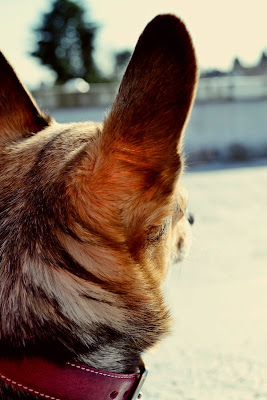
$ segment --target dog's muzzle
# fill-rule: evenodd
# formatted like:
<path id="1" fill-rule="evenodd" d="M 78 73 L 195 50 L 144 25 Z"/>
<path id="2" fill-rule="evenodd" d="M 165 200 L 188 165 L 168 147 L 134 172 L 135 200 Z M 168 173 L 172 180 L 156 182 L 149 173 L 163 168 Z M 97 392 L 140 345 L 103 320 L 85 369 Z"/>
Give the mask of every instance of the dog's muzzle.
<path id="1" fill-rule="evenodd" d="M 0 379 L 20 390 L 50 400 L 136 400 L 141 398 L 140 392 L 146 378 L 148 371 L 141 365 L 139 373 L 129 374 L 117 374 L 99 370 L 80 364 L 70 362 L 60 365 L 41 358 L 35 358 L 13 359 L 0 358 Z"/>

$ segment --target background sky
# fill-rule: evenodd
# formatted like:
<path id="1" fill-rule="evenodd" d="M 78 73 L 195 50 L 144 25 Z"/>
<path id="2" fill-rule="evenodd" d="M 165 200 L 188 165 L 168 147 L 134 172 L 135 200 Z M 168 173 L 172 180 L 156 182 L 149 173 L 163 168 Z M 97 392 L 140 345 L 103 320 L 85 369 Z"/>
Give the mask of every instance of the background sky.
<path id="1" fill-rule="evenodd" d="M 201 69 L 214 68 L 226 69 L 231 67 L 233 58 L 237 56 L 246 64 L 252 64 L 258 61 L 261 51 L 267 48 L 267 0 L 226 0 L 222 1 L 210 0 L 136 0 L 132 1 L 122 0 L 83 0 L 83 3 L 88 10 L 88 16 L 100 26 L 96 41 L 96 59 L 102 70 L 109 72 L 112 68 L 112 53 L 126 48 L 133 49 L 140 34 L 148 22 L 157 14 L 170 12 L 182 17 L 193 37 Z M 40 65 L 29 53 L 34 47 L 35 38 L 32 29 L 40 21 L 42 13 L 50 9 L 51 0 L 0 0 L 0 48 L 11 62 L 24 82 L 31 86 L 35 86 L 41 81 L 51 81 L 53 77 L 47 68 Z"/>

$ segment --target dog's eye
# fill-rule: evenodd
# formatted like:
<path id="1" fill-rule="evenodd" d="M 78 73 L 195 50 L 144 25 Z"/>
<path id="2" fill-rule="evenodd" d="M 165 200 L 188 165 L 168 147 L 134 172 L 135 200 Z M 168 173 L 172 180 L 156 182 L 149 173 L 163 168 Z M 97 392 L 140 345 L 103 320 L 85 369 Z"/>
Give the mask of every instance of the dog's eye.
<path id="1" fill-rule="evenodd" d="M 160 226 L 150 226 L 146 231 L 147 236 L 147 240 L 151 243 L 156 242 L 161 238 L 164 237 L 168 230 L 170 224 L 171 218 L 167 218 L 164 222 L 164 224 Z"/>

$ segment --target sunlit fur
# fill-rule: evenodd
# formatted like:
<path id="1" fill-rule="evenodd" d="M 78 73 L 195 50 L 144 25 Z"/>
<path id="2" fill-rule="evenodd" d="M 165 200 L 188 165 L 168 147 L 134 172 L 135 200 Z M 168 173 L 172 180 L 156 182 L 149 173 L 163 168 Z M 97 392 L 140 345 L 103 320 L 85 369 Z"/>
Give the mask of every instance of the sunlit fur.
<path id="1" fill-rule="evenodd" d="M 102 125 L 91 122 L 60 125 L 40 112 L 21 84 L 4 57 L 0 56 L 0 296 L 0 354 L 10 357 L 38 355 L 58 362 L 74 360 L 98 368 L 119 373 L 133 372 L 138 368 L 141 354 L 160 340 L 169 331 L 170 319 L 161 291 L 161 286 L 170 263 L 176 259 L 183 258 L 186 250 L 189 227 L 186 217 L 187 194 L 178 181 L 183 169 L 182 135 L 193 101 L 197 71 L 193 46 L 183 23 L 174 15 L 157 16 L 146 28 L 139 40 L 124 77 L 112 109 Z M 0 399 L 35 398 L 28 394 L 22 394 L 1 383 Z"/>

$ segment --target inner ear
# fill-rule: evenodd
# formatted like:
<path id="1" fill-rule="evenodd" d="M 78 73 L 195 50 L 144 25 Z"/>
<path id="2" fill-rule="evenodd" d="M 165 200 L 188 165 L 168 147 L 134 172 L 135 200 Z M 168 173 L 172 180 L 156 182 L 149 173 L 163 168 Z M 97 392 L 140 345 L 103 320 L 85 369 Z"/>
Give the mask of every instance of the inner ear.
<path id="1" fill-rule="evenodd" d="M 25 137 L 29 136 L 34 133 L 38 132 L 50 124 L 50 117 L 41 112 L 28 92 L 21 83 L 13 69 L 0 51 L 0 141 L 16 140 Z"/>

